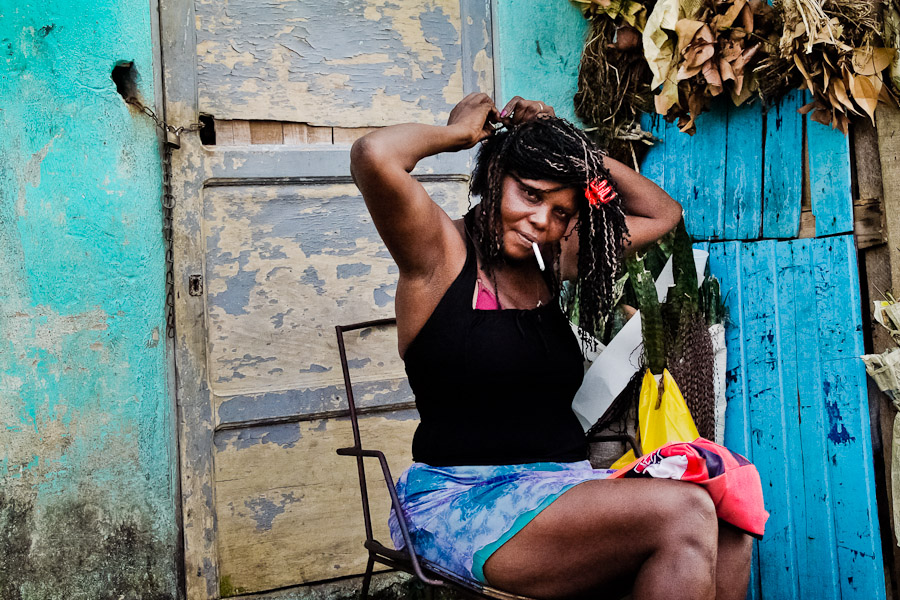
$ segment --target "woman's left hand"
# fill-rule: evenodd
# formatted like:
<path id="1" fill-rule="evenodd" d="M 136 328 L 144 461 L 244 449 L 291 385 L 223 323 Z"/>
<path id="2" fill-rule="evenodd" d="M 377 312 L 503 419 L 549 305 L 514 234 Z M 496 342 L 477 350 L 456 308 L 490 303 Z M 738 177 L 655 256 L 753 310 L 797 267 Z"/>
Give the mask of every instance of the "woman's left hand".
<path id="1" fill-rule="evenodd" d="M 544 116 L 555 117 L 555 112 L 552 106 L 547 105 L 542 102 L 533 100 L 526 100 L 518 96 L 514 96 L 506 105 L 500 113 L 500 121 L 507 127 L 529 121 Z"/>

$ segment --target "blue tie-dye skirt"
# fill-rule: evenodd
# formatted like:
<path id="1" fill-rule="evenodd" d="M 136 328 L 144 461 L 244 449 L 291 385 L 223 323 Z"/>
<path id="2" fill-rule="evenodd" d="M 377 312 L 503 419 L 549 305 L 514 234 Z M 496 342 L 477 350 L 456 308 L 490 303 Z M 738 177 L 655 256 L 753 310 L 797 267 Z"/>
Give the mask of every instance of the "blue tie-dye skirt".
<path id="1" fill-rule="evenodd" d="M 573 463 L 534 463 L 514 465 L 433 467 L 422 463 L 415 463 L 401 475 L 397 484 L 397 491 L 416 553 L 423 558 L 457 574 L 486 583 L 482 567 L 492 553 L 519 531 L 538 514 L 571 487 L 588 480 L 605 479 L 613 470 L 594 470 L 587 460 Z M 404 544 L 393 509 L 388 520 L 395 548 L 402 549 Z"/>

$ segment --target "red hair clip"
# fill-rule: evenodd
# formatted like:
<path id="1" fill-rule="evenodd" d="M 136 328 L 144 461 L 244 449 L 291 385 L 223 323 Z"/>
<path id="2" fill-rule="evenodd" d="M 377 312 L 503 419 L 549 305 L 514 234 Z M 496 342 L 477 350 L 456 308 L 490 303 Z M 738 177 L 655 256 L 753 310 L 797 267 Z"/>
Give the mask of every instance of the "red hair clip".
<path id="1" fill-rule="evenodd" d="M 598 208 L 600 204 L 607 204 L 615 198 L 616 194 L 607 180 L 598 178 L 591 181 L 588 185 L 585 195 L 588 200 L 590 205 Z"/>

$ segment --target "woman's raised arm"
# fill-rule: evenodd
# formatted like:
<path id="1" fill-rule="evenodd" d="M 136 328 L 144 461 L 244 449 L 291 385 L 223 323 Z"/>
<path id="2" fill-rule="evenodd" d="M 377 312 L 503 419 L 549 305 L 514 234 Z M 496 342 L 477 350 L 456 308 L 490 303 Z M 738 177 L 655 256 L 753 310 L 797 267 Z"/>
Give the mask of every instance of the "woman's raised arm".
<path id="1" fill-rule="evenodd" d="M 631 254 L 655 242 L 675 227 L 682 217 L 682 206 L 653 182 L 625 165 L 609 157 L 605 157 L 604 162 L 624 202 L 623 208 L 626 216 L 630 244 L 626 245 L 626 253 Z"/>
<path id="2" fill-rule="evenodd" d="M 491 123 L 499 121 L 499 114 L 490 97 L 484 94 L 470 94 L 452 110 L 446 126 L 403 124 L 382 128 L 357 140 L 351 150 L 351 174 L 362 194 L 378 231 L 403 275 L 429 277 L 452 253 L 448 249 L 463 244 L 450 219 L 410 174 L 420 160 L 431 155 L 470 148 L 493 133 Z"/>
<path id="3" fill-rule="evenodd" d="M 652 244 L 674 228 L 682 218 L 682 206 L 653 182 L 625 165 L 607 156 L 603 161 L 623 201 L 623 207 L 629 238 L 625 248 L 626 254 L 631 254 Z M 569 235 L 563 239 L 560 264 L 562 279 L 567 280 L 575 280 L 578 276 L 579 235 Z"/>

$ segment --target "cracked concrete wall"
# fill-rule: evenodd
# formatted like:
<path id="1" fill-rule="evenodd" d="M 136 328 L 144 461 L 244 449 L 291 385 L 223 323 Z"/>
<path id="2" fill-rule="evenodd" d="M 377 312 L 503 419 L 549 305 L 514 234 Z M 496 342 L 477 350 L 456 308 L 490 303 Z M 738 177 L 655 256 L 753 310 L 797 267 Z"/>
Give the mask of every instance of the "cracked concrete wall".
<path id="1" fill-rule="evenodd" d="M 151 4 L 143 0 L 95 0 L 88 2 L 0 0 L 0 313 L 0 599 L 169 599 L 177 597 L 177 543 L 172 408 L 167 386 L 164 303 L 164 251 L 161 233 L 161 167 L 156 134 L 150 120 L 123 102 L 110 75 L 113 67 L 126 61 L 134 64 L 138 94 L 152 107 L 154 96 Z"/>

